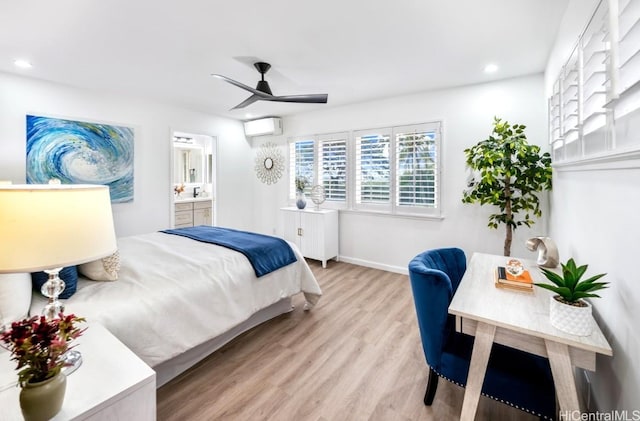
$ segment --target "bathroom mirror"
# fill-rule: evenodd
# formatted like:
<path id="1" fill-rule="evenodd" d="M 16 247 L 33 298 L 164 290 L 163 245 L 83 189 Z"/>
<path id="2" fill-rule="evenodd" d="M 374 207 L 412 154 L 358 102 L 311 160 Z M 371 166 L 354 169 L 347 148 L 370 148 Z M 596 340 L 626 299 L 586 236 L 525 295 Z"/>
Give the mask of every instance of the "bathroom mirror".
<path id="1" fill-rule="evenodd" d="M 205 158 L 202 147 L 195 145 L 174 145 L 174 183 L 178 184 L 182 183 L 186 184 L 195 183 L 204 183 L 204 164 Z"/>

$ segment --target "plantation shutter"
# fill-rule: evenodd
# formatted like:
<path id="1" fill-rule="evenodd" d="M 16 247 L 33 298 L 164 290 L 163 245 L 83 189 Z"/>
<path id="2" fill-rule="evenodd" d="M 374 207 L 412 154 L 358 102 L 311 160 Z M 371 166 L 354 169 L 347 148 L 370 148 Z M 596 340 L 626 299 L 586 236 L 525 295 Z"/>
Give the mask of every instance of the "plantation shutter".
<path id="1" fill-rule="evenodd" d="M 581 52 L 576 45 L 567 63 L 562 69 L 559 78 L 554 82 L 553 94 L 549 101 L 549 124 L 553 158 L 558 160 L 578 156 L 582 153 L 580 140 L 581 116 L 581 105 L 582 92 L 580 84 L 581 77 L 580 62 Z"/>
<path id="2" fill-rule="evenodd" d="M 607 74 L 607 65 L 610 61 L 610 47 L 607 2 L 602 2 L 589 23 L 581 40 L 582 68 L 582 96 L 581 100 L 582 116 L 582 135 L 586 136 L 605 126 L 606 122 L 606 112 L 605 105 L 608 101 L 608 86 L 610 86 L 610 78 Z M 596 139 L 602 139 L 601 133 Z M 586 139 L 584 153 L 587 153 L 586 146 Z"/>
<path id="3" fill-rule="evenodd" d="M 616 108 L 616 118 L 621 117 L 636 109 L 640 108 L 640 2 L 636 0 L 620 0 L 619 6 L 618 27 L 618 58 L 619 65 L 618 84 L 619 96 L 621 100 Z"/>
<path id="4" fill-rule="evenodd" d="M 640 93 L 640 0 L 620 0 L 618 7 L 618 60 L 619 66 L 617 83 L 618 95 L 611 105 L 615 120 L 615 140 L 614 147 L 622 150 L 637 148 L 640 144 Z"/>
<path id="5" fill-rule="evenodd" d="M 324 187 L 326 195 L 326 201 L 341 202 L 346 202 L 347 187 L 347 140 L 348 136 L 345 132 L 340 134 L 324 135 L 319 137 L 318 142 L 318 183 Z"/>
<path id="6" fill-rule="evenodd" d="M 290 178 L 289 182 L 290 186 L 290 198 L 295 198 L 296 186 L 295 181 L 297 177 L 304 177 L 309 182 L 305 189 L 305 193 L 308 193 L 314 181 L 314 144 L 315 142 L 313 138 L 305 138 L 301 139 L 295 140 L 290 143 Z"/>
<path id="7" fill-rule="evenodd" d="M 603 158 L 611 152 L 618 151 L 625 155 L 640 145 L 640 137 L 636 136 L 640 129 L 640 0 L 600 0 L 567 63 L 563 68 L 553 87 L 552 95 L 549 99 L 549 133 L 553 159 L 557 163 Z M 578 73 L 577 110 L 574 105 L 576 99 L 574 71 L 577 63 Z M 579 124 L 575 124 L 576 110 Z"/>
<path id="8" fill-rule="evenodd" d="M 562 138 L 565 145 L 575 142 L 579 138 L 580 116 L 580 109 L 579 105 L 580 99 L 579 90 L 579 50 L 575 48 L 570 57 L 562 72 L 562 79 L 561 112 Z"/>
<path id="9" fill-rule="evenodd" d="M 409 211 L 413 208 L 438 208 L 438 197 L 439 152 L 438 147 L 440 135 L 440 123 L 433 123 L 411 126 L 399 127 L 394 129 L 395 146 L 396 150 L 395 161 L 396 205 L 400 213 Z"/>
<path id="10" fill-rule="evenodd" d="M 363 131 L 354 133 L 355 143 L 355 160 L 356 164 L 355 177 L 355 208 L 378 207 L 384 207 L 389 208 L 391 203 L 391 193 L 390 142 L 391 136 L 389 130 Z"/>

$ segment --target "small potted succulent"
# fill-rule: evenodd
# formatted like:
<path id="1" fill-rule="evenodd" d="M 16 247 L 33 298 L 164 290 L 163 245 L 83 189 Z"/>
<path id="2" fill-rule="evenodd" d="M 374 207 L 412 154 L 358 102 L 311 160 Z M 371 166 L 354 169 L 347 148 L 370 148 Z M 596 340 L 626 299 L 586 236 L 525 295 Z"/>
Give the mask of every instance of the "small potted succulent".
<path id="1" fill-rule="evenodd" d="M 562 264 L 562 275 L 544 268 L 540 270 L 552 284 L 540 283 L 535 283 L 536 286 L 550 290 L 557 294 L 550 298 L 550 319 L 553 326 L 565 332 L 580 336 L 587 336 L 591 334 L 592 328 L 592 304 L 582 299 L 600 296 L 592 292 L 606 288 L 609 282 L 595 282 L 607 274 L 598 274 L 587 279 L 581 280 L 589 265 L 577 266 L 572 257 L 566 264 Z"/>

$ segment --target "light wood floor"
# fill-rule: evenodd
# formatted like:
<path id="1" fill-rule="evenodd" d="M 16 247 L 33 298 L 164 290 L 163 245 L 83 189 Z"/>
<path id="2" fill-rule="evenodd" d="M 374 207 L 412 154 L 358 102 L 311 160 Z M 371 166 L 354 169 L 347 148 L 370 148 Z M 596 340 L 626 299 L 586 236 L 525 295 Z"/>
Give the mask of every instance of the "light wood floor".
<path id="1" fill-rule="evenodd" d="M 157 391 L 158 420 L 276 420 L 280 421 L 389 420 L 454 420 L 459 418 L 464 390 L 440 378 L 434 404 L 429 408 L 422 403 L 428 371 L 421 345 L 408 276 L 342 263 L 330 262 L 326 270 L 313 260 L 309 262 L 323 290 L 323 297 L 311 312 L 302 311 L 303 296 L 294 297 L 295 310 L 263 324 L 242 335 L 182 375 Z M 536 418 L 503 404 L 481 396 L 476 420 L 532 420 Z"/>

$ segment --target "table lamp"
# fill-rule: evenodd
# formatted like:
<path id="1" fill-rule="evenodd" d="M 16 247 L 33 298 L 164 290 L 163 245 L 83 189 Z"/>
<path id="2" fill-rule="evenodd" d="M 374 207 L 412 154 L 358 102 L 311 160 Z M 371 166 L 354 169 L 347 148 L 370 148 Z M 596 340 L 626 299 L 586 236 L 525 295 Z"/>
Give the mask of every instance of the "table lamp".
<path id="1" fill-rule="evenodd" d="M 0 273 L 16 273 L 44 271 L 48 274 L 48 279 L 42 287 L 41 291 L 49 300 L 42 313 L 49 319 L 55 318 L 65 308 L 57 298 L 66 286 L 58 276 L 59 271 L 64 267 L 99 259 L 114 253 L 117 248 L 108 186 L 90 185 L 30 185 L 0 185 Z"/>

